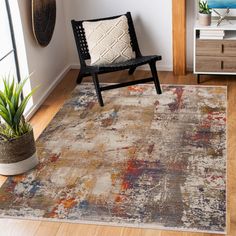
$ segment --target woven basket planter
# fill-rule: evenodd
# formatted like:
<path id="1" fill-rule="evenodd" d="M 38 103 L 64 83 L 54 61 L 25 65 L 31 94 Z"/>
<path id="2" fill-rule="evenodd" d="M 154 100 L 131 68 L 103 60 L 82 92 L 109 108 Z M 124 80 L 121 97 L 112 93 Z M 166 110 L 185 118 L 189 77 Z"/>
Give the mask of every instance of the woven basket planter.
<path id="1" fill-rule="evenodd" d="M 18 138 L 14 139 L 10 141 L 0 141 L 0 174 L 9 176 L 10 175 L 14 175 L 21 174 L 35 167 L 38 163 L 38 159 L 36 153 L 35 141 L 34 139 L 33 130 L 31 130 L 31 131 L 24 135 Z"/>

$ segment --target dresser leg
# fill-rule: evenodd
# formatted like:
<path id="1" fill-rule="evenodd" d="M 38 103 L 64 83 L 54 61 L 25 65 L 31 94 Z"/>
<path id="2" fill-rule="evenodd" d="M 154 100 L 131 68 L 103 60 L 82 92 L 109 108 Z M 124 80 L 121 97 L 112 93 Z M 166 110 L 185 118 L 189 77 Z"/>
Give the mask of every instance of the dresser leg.
<path id="1" fill-rule="evenodd" d="M 197 83 L 200 84 L 200 74 L 197 74 Z"/>

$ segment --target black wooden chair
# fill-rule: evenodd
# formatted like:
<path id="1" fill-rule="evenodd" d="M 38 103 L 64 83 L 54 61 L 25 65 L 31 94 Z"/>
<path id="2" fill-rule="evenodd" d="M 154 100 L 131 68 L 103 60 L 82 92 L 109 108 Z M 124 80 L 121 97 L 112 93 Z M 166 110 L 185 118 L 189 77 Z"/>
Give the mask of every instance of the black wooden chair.
<path id="1" fill-rule="evenodd" d="M 77 21 L 73 20 L 71 21 L 75 39 L 80 61 L 81 68 L 77 79 L 77 83 L 80 84 L 85 76 L 92 76 L 96 91 L 99 103 L 102 106 L 104 106 L 103 100 L 101 92 L 107 90 L 149 82 L 154 82 L 157 93 L 160 94 L 162 93 L 157 72 L 156 65 L 156 61 L 162 60 L 162 57 L 157 55 L 146 56 L 142 56 L 139 47 L 135 31 L 130 11 L 125 14 L 126 18 L 127 17 L 132 48 L 136 55 L 136 58 L 121 63 L 111 64 L 99 66 L 91 66 L 86 64 L 86 60 L 90 60 L 90 56 L 85 35 L 85 32 L 83 28 L 83 21 Z M 144 65 L 145 64 L 149 64 L 152 73 L 152 77 L 143 79 L 115 84 L 110 85 L 101 87 L 98 78 L 98 74 L 113 72 L 122 70 L 129 69 L 129 75 L 133 74 L 138 66 Z M 93 21 L 107 20 L 114 19 L 120 17 L 120 15 L 111 17 L 99 19 L 89 20 L 87 21 Z"/>

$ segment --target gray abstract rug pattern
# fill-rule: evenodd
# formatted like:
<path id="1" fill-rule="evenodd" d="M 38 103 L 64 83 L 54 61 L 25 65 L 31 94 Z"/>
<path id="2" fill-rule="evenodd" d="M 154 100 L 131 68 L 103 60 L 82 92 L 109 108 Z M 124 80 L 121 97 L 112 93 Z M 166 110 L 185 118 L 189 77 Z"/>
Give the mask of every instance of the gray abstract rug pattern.
<path id="1" fill-rule="evenodd" d="M 92 83 L 77 86 L 71 97 L 55 117 L 37 141 L 37 147 L 40 163 L 37 168 L 23 175 L 9 178 L 0 190 L 0 217 L 14 217 L 99 224 L 124 225 L 134 227 L 139 227 L 224 233 L 226 225 L 226 107 L 227 102 L 226 87 L 184 86 L 162 85 L 163 94 L 157 96 L 153 85 L 140 85 L 104 92 L 105 107 L 101 108 L 98 104 Z"/>

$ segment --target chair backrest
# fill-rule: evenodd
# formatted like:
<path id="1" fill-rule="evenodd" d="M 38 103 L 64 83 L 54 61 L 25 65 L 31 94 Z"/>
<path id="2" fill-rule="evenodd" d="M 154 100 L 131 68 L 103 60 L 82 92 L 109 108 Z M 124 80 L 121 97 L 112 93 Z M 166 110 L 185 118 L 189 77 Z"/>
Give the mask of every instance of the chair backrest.
<path id="1" fill-rule="evenodd" d="M 80 60 L 81 66 L 86 66 L 86 60 L 90 59 L 90 56 L 84 30 L 83 25 L 84 20 L 82 21 L 77 21 L 73 20 L 71 21 L 74 35 L 77 48 Z M 131 40 L 131 45 L 134 52 L 136 53 L 136 57 L 140 57 L 141 55 L 134 26 L 130 11 L 125 14 L 126 18 L 127 17 L 129 29 L 129 32 Z M 119 17 L 122 15 L 118 15 L 118 16 L 109 17 L 105 18 L 89 20 L 85 20 L 87 21 L 96 22 L 94 21 L 109 20 L 114 19 Z"/>

